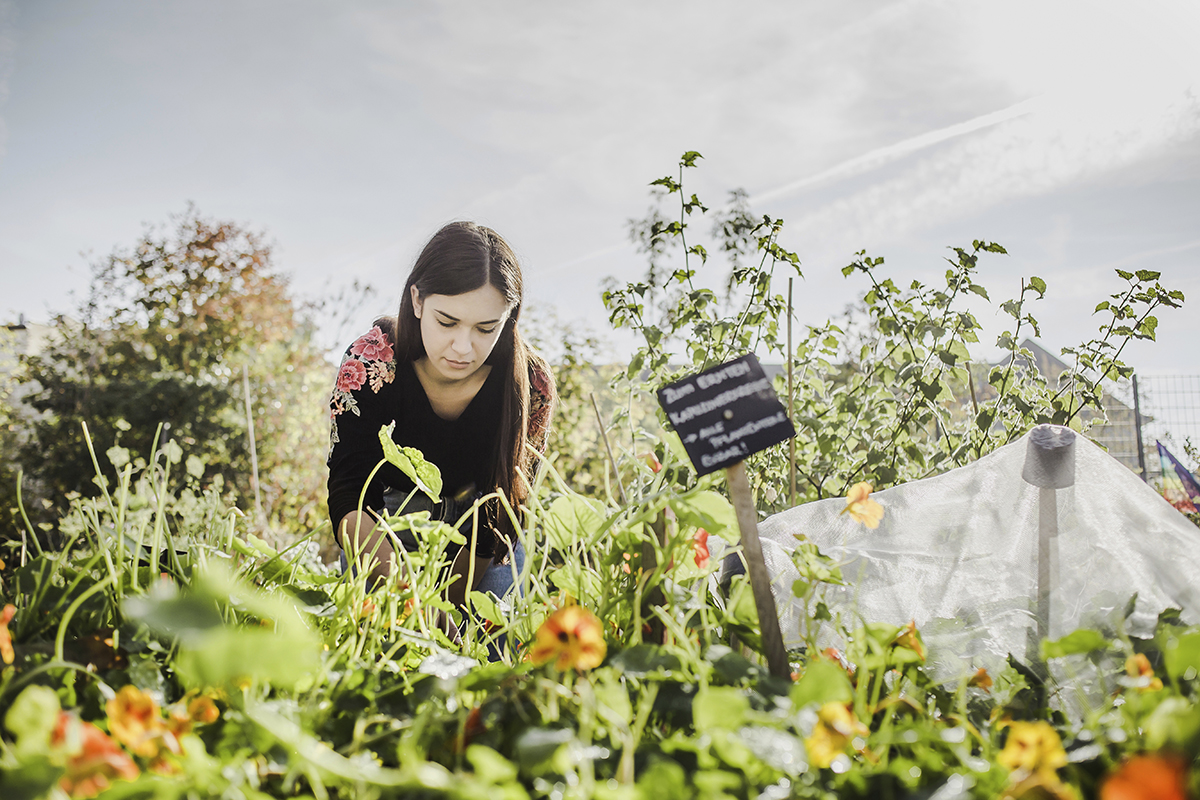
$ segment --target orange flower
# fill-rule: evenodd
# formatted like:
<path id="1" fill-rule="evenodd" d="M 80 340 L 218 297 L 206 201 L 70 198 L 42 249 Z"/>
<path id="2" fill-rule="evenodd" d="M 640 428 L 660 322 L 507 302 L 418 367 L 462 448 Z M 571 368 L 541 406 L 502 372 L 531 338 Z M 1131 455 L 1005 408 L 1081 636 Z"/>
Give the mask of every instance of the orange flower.
<path id="1" fill-rule="evenodd" d="M 216 721 L 220 717 L 220 713 L 211 697 L 205 695 L 201 695 L 192 699 L 188 704 L 187 708 L 189 717 L 196 723 L 203 724 L 210 724 Z"/>
<path id="2" fill-rule="evenodd" d="M 694 536 L 692 543 L 696 565 L 701 569 L 705 569 L 708 565 L 710 558 L 710 553 L 707 542 L 708 542 L 709 533 L 703 528 L 698 528 Z"/>
<path id="3" fill-rule="evenodd" d="M 1155 691 L 1164 688 L 1161 679 L 1157 678 L 1147 656 L 1141 652 L 1127 658 L 1125 669 L 1128 676 L 1137 681 L 1137 687 L 1139 691 Z"/>
<path id="4" fill-rule="evenodd" d="M 662 465 L 653 452 L 641 453 L 639 457 L 645 462 L 652 472 L 656 474 L 662 470 Z"/>
<path id="5" fill-rule="evenodd" d="M 105 705 L 109 723 L 109 729 L 113 737 L 136 754 L 148 758 L 156 758 L 164 748 L 172 752 L 179 752 L 179 747 L 174 735 L 166 727 L 161 717 L 157 703 L 148 695 L 132 685 L 127 685 L 118 691 L 117 695 Z"/>
<path id="6" fill-rule="evenodd" d="M 113 778 L 132 780 L 138 776 L 139 770 L 130 757 L 108 736 L 92 723 L 84 722 L 74 715 L 64 711 L 59 714 L 58 722 L 51 736 L 51 744 L 67 753 L 66 771 L 60 780 L 60 787 L 72 798 L 92 797 L 110 786 Z"/>
<path id="7" fill-rule="evenodd" d="M 377 610 L 377 606 L 369 599 L 365 599 L 360 610 L 359 615 L 359 619 L 369 619 L 373 617 Z"/>
<path id="8" fill-rule="evenodd" d="M 926 660 L 926 652 L 915 625 L 915 620 L 912 620 L 896 637 L 893 641 L 894 646 L 910 649 L 915 652 L 922 662 Z"/>
<path id="9" fill-rule="evenodd" d="M 570 605 L 556 611 L 546 618 L 536 633 L 536 639 L 530 652 L 531 659 L 537 666 L 553 660 L 557 669 L 563 671 L 570 669 L 580 670 L 593 668 L 602 663 L 606 654 L 606 646 L 600 621 L 591 611 L 576 605 Z"/>
<path id="10" fill-rule="evenodd" d="M 190 732 L 194 724 L 211 724 L 219 718 L 220 712 L 211 696 L 189 693 L 170 707 L 166 726 L 169 731 L 177 737 Z"/>
<path id="11" fill-rule="evenodd" d="M 811 735 L 804 740 L 805 747 L 812 765 L 819 768 L 828 768 L 836 757 L 844 752 L 855 738 L 865 738 L 870 731 L 856 718 L 849 706 L 839 703 L 827 703 L 818 710 L 818 721 Z M 855 749 L 862 749 L 857 744 Z"/>
<path id="12" fill-rule="evenodd" d="M 981 689 L 986 692 L 989 692 L 993 685 L 993 680 L 990 676 L 985 668 L 980 668 L 968 681 L 967 685 L 970 687 L 976 687 Z"/>
<path id="13" fill-rule="evenodd" d="M 846 507 L 838 515 L 849 513 L 852 519 L 865 525 L 871 529 L 877 528 L 883 516 L 884 510 L 880 504 L 870 499 L 872 484 L 865 482 L 860 482 L 852 486 L 848 495 Z"/>
<path id="14" fill-rule="evenodd" d="M 7 604 L 0 613 L 0 657 L 5 665 L 11 665 L 15 659 L 15 651 L 14 651 L 10 632 L 8 626 L 16 612 L 15 606 L 11 604 Z"/>
<path id="15" fill-rule="evenodd" d="M 1187 800 L 1187 767 L 1183 760 L 1172 756 L 1152 755 L 1138 755 L 1126 759 L 1102 784 L 1099 796 L 1101 800 Z"/>
<path id="16" fill-rule="evenodd" d="M 410 597 L 405 600 L 398 622 L 407 619 L 416 608 L 416 601 L 414 597 Z"/>

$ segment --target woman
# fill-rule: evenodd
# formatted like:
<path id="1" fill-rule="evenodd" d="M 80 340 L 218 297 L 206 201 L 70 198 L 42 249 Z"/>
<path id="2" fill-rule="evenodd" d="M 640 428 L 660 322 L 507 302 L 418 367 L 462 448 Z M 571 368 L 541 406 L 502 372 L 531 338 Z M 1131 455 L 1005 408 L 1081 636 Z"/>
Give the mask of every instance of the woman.
<path id="1" fill-rule="evenodd" d="M 479 497 L 500 490 L 515 510 L 527 500 L 538 452 L 544 450 L 556 395 L 549 366 L 526 345 L 517 328 L 523 293 L 521 270 L 509 245 L 494 231 L 470 222 L 454 222 L 434 234 L 417 259 L 404 288 L 397 318 L 383 318 L 349 347 L 340 367 L 331 401 L 332 432 L 329 460 L 329 509 L 338 542 L 351 563 L 366 558 L 376 579 L 387 576 L 398 558 L 379 518 L 387 511 L 394 513 L 414 489 L 411 480 L 391 464 L 384 465 L 367 487 L 361 510 L 358 501 L 370 474 L 383 457 L 379 428 L 396 422 L 391 437 L 398 445 L 416 448 L 442 472 L 444 500 L 431 508 L 434 516 L 453 523 Z M 483 504 L 476 527 L 469 517 L 463 528 L 470 541 L 473 528 L 478 531 L 476 550 L 452 549 L 450 600 L 463 604 L 468 575 L 474 576 L 473 590 L 489 590 L 501 597 L 513 583 L 513 564 L 519 569 L 525 558 L 510 518 L 495 498 Z M 418 510 L 411 501 L 404 510 Z"/>

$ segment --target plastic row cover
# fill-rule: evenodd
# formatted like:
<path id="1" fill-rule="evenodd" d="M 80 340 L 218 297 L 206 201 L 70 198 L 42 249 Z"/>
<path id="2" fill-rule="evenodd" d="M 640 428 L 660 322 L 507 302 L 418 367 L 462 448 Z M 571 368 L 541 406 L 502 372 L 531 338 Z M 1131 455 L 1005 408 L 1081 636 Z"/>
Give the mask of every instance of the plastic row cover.
<path id="1" fill-rule="evenodd" d="M 1170 607 L 1182 609 L 1185 622 L 1200 622 L 1200 531 L 1128 469 L 1083 437 L 1073 437 L 1074 469 L 1054 450 L 1047 461 L 1025 463 L 1039 456 L 1028 435 L 967 466 L 871 495 L 886 509 L 880 526 L 874 531 L 842 514 L 846 502 L 839 498 L 809 503 L 771 517 L 759 525 L 765 556 L 773 581 L 784 638 L 789 647 L 800 643 L 803 610 L 791 591 L 797 574 L 789 556 L 801 534 L 841 564 L 847 586 L 828 590 L 824 599 L 851 631 L 861 622 L 916 623 L 928 646 L 932 671 L 946 677 L 964 674 L 980 666 L 997 667 L 1010 654 L 1026 662 L 1035 659 L 1039 632 L 1056 639 L 1080 627 L 1123 628 L 1130 636 L 1149 636 L 1160 611 Z M 1066 429 L 1041 426 L 1031 435 L 1056 438 L 1059 444 L 1072 438 Z M 1042 580 L 1045 620 L 1038 626 L 1039 558 L 1045 563 Z M 1049 529 L 1043 556 L 1039 556 L 1039 528 Z M 823 643 L 838 643 L 828 626 L 821 635 Z M 1136 594 L 1134 612 L 1122 622 L 1130 599 Z M 1068 488 L 1039 488 L 1028 480 Z M 1048 517 L 1038 520 L 1048 500 Z"/>

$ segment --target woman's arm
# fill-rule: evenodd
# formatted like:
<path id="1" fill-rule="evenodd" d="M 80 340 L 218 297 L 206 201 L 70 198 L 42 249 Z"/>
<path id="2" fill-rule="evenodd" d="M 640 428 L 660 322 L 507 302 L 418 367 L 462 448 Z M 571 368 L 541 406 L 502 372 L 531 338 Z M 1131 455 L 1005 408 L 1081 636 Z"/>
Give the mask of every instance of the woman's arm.
<path id="1" fill-rule="evenodd" d="M 458 552 L 451 567 L 451 582 L 447 589 L 446 596 L 452 603 L 461 608 L 465 606 L 468 575 L 472 569 L 470 561 L 474 561 L 472 591 L 478 588 L 487 569 L 494 564 L 492 556 L 482 558 L 478 557 L 472 558 L 468 547 L 464 546 Z"/>
<path id="2" fill-rule="evenodd" d="M 390 538 L 385 528 L 377 522 L 377 517 L 367 508 L 366 510 L 354 510 L 342 517 L 339 527 L 337 541 L 347 556 L 348 560 L 352 565 L 364 561 L 364 566 L 370 565 L 369 574 L 370 578 L 369 585 L 373 586 L 386 579 L 391 573 L 393 567 L 397 562 Z"/>

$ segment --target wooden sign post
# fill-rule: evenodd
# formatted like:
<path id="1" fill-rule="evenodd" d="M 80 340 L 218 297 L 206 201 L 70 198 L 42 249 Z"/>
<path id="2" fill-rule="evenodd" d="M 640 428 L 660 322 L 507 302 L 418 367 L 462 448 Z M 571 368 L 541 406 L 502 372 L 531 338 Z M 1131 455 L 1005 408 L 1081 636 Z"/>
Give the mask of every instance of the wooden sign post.
<path id="1" fill-rule="evenodd" d="M 756 606 L 769 670 L 776 677 L 789 678 L 790 670 L 783 641 L 776 607 L 757 529 L 757 514 L 743 462 L 749 455 L 794 437 L 795 429 L 756 357 L 750 354 L 663 387 L 658 392 L 659 402 L 682 442 L 699 476 L 725 468 L 731 500 L 736 510 L 744 556 Z"/>

